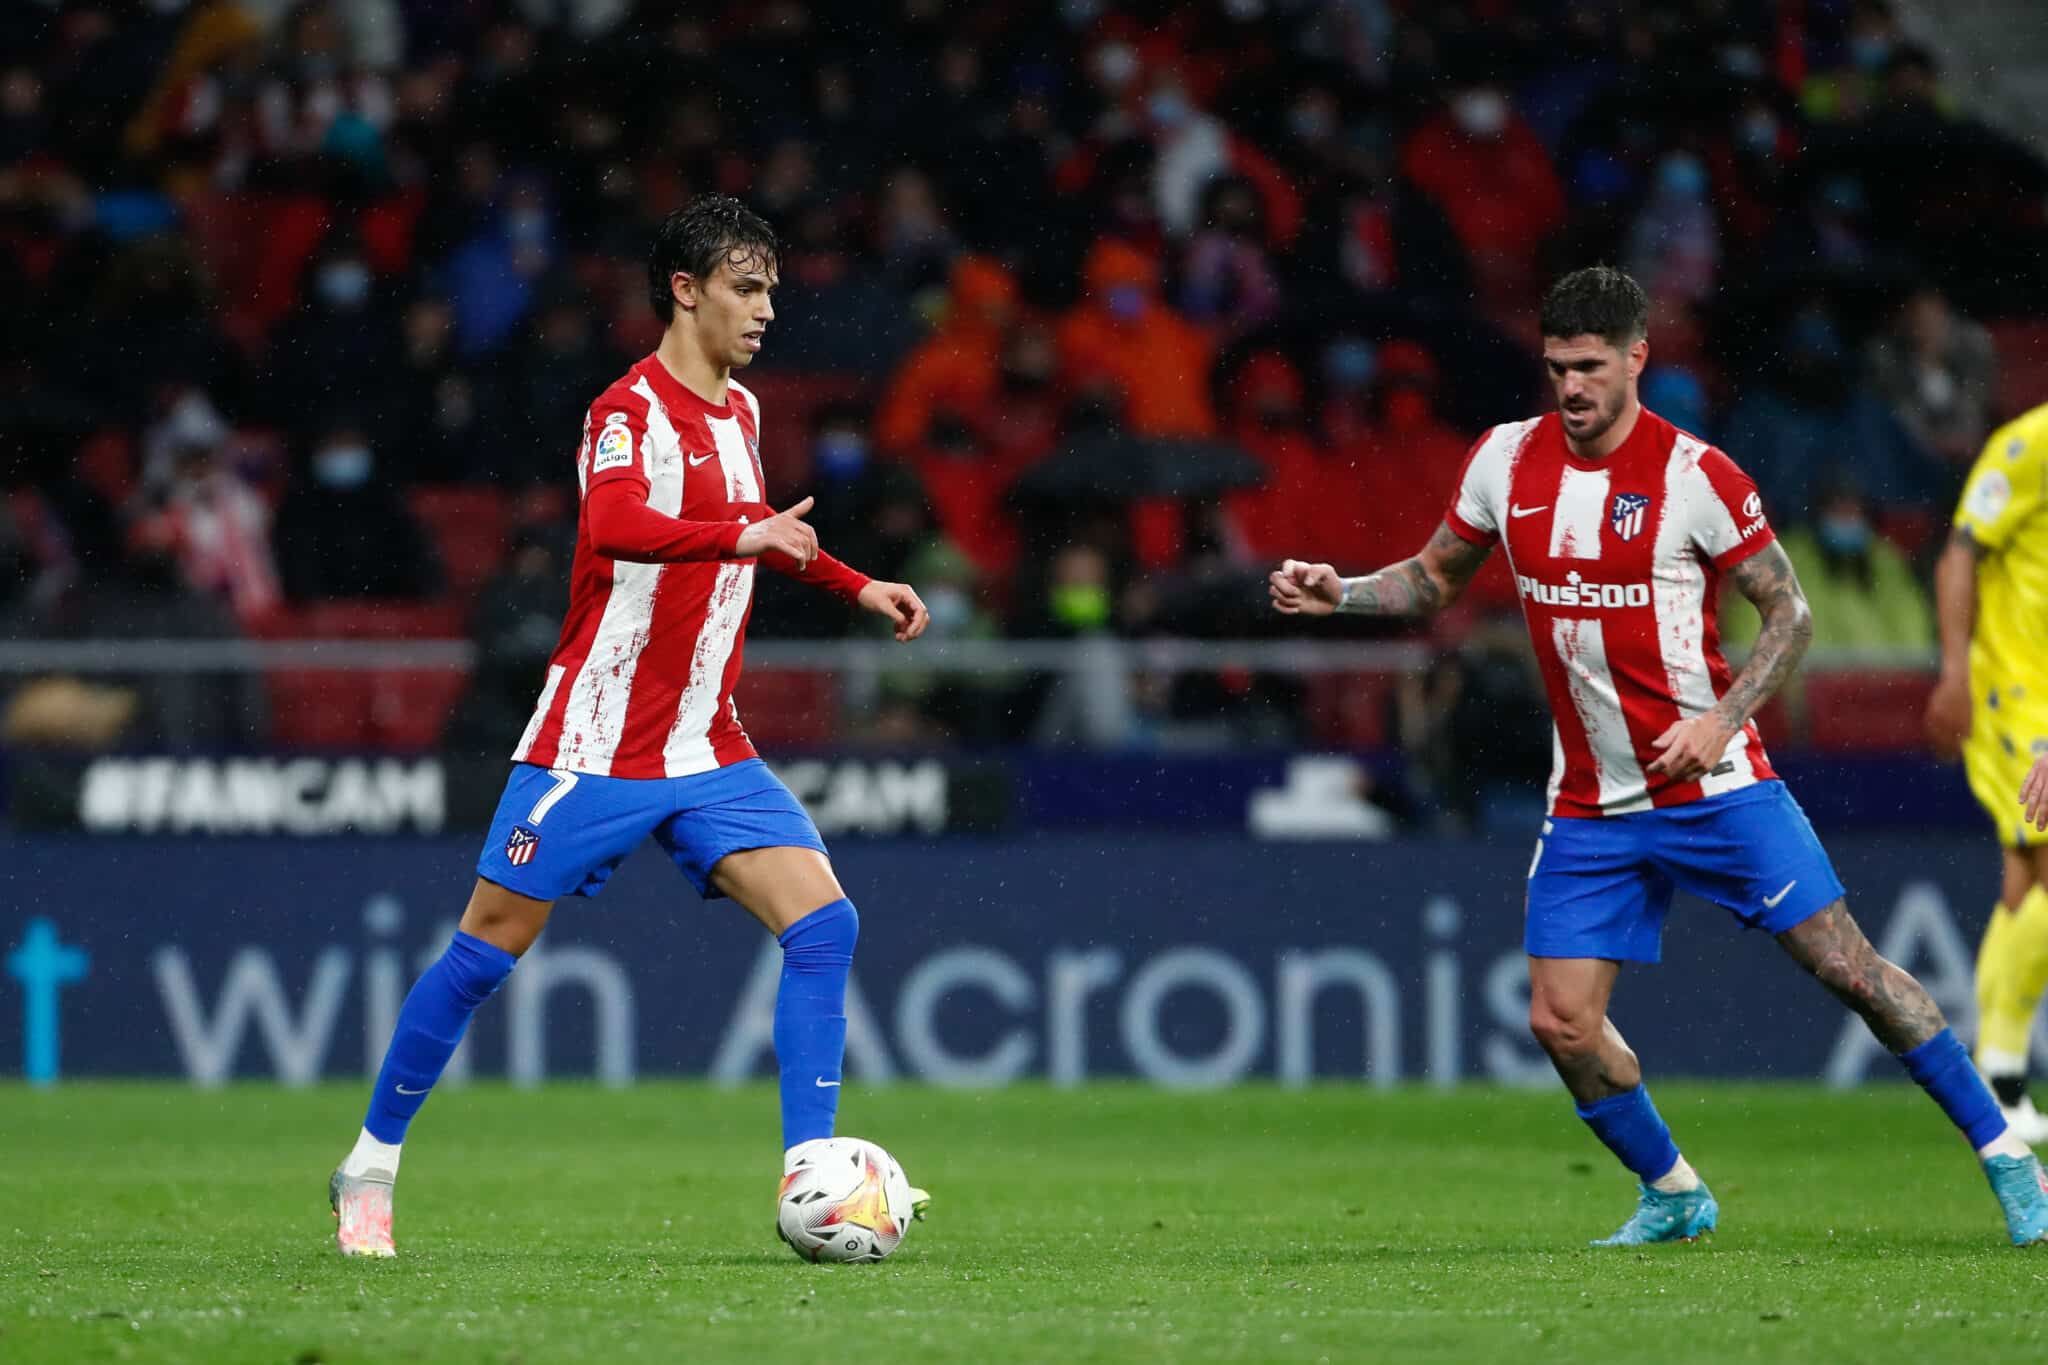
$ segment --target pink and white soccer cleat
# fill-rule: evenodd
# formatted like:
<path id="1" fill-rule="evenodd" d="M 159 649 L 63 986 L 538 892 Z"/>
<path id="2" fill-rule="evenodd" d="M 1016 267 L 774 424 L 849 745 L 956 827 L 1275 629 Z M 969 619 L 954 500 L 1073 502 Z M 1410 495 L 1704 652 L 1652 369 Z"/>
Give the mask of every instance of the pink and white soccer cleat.
<path id="1" fill-rule="evenodd" d="M 349 1176 L 338 1168 L 330 1179 L 330 1204 L 337 1219 L 336 1244 L 341 1255 L 380 1258 L 396 1257 L 393 1235 L 393 1204 L 394 1182 L 389 1173 L 368 1170 L 361 1176 Z"/>

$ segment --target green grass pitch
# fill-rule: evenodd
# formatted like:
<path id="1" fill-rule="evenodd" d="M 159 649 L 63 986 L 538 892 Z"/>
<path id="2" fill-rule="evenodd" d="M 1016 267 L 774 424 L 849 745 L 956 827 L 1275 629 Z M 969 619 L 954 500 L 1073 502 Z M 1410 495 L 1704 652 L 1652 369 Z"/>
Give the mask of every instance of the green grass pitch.
<path id="1" fill-rule="evenodd" d="M 1183 1096 L 1126 1086 L 974 1092 L 849 1088 L 840 1129 L 884 1143 L 936 1197 L 933 1216 L 882 1266 L 802 1265 L 772 1237 L 771 1204 L 780 1161 L 773 1089 L 655 1083 L 622 1093 L 562 1085 L 525 1093 L 490 1085 L 438 1094 L 415 1127 L 399 1189 L 396 1262 L 345 1262 L 333 1254 L 324 1180 L 354 1134 L 362 1088 L 193 1090 L 135 1083 L 0 1088 L 0 1362 L 351 1362 L 964 1362 L 1704 1360 L 2038 1361 L 2048 1349 L 2048 1249 L 2015 1251 L 1969 1153 L 1920 1094 L 1901 1084 L 1839 1095 L 1796 1086 L 1660 1085 L 1659 1104 L 1723 1203 L 1722 1232 L 1706 1243 L 1627 1252 L 1585 1248 L 1629 1212 L 1633 1187 L 1553 1092 L 1253 1088 Z"/>

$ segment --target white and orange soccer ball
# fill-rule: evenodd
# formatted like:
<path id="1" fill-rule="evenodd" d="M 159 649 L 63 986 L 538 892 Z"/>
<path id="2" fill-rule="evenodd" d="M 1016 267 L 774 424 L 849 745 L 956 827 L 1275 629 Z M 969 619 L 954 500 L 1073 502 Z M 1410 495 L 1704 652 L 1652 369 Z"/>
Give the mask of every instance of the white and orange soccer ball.
<path id="1" fill-rule="evenodd" d="M 874 1262 L 886 1258 L 901 1242 L 914 1215 L 912 1189 L 899 1163 L 879 1145 L 856 1138 L 836 1137 L 809 1141 L 792 1150 L 778 1196 L 777 1233 L 803 1259 L 814 1262 Z"/>

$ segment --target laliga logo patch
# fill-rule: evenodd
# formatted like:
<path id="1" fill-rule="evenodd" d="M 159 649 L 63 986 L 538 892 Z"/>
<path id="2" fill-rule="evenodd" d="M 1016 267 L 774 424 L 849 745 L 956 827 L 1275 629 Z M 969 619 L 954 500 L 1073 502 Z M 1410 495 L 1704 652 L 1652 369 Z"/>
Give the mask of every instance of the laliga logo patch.
<path id="1" fill-rule="evenodd" d="M 1632 540 L 1641 532 L 1646 522 L 1647 511 L 1652 499 L 1646 495 L 1625 493 L 1615 495 L 1610 516 L 1610 523 L 1617 536 L 1624 541 Z"/>
<path id="2" fill-rule="evenodd" d="M 1966 507 L 1972 518 L 1981 523 L 1996 522 L 2009 505 L 2012 495 L 2012 484 L 2003 471 L 1996 468 L 1983 470 L 1966 494 Z"/>
<path id="3" fill-rule="evenodd" d="M 624 467 L 632 464 L 632 436 L 623 413 L 614 413 L 607 417 L 601 433 L 597 439 L 591 468 L 593 473 L 615 467 Z"/>

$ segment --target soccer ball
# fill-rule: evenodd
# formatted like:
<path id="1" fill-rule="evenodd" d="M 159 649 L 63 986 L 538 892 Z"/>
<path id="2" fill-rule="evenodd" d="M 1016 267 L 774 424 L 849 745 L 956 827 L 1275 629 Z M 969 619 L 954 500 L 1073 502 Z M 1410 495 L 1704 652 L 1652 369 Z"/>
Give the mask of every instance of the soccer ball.
<path id="1" fill-rule="evenodd" d="M 884 1260 L 901 1242 L 913 1215 L 909 1182 L 897 1161 L 877 1144 L 850 1137 L 834 1137 L 801 1144 L 780 1186 L 777 1213 L 777 1234 L 803 1259 L 814 1262 L 870 1262 Z"/>

